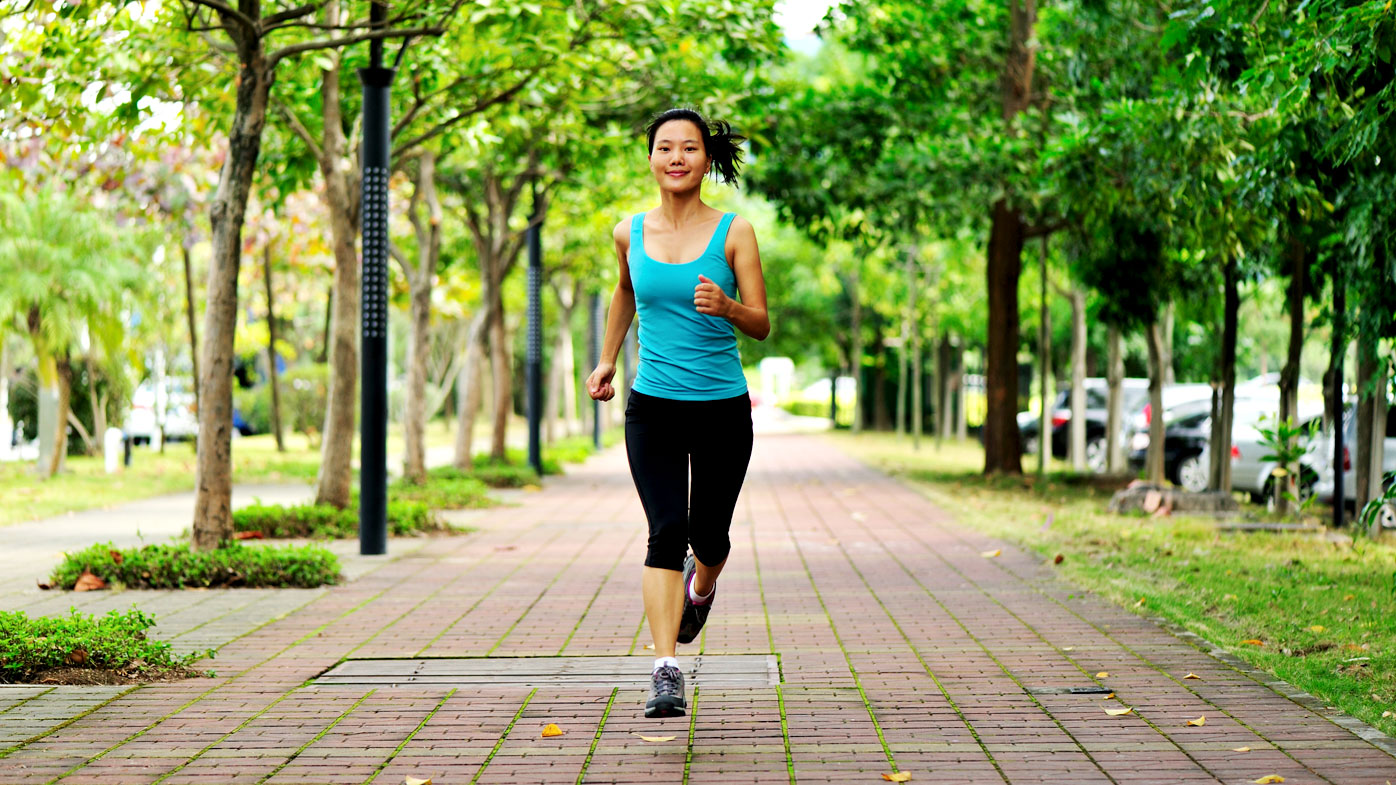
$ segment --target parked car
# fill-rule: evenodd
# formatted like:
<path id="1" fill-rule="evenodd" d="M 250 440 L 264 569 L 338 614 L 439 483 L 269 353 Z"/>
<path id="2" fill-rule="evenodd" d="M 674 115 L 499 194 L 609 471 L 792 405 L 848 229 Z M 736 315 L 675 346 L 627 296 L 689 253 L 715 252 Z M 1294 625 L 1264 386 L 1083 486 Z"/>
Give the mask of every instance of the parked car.
<path id="1" fill-rule="evenodd" d="M 1355 411 L 1350 409 L 1344 419 L 1343 459 L 1344 473 L 1344 503 L 1354 503 L 1356 496 L 1356 475 L 1355 466 L 1357 429 Z M 1325 439 L 1321 451 L 1322 460 L 1319 465 L 1314 490 L 1319 499 L 1326 503 L 1332 503 L 1335 497 L 1334 482 L 1331 457 L 1333 444 L 1331 440 Z M 1396 480 L 1396 412 L 1388 412 L 1383 445 L 1383 487 L 1389 488 Z M 1396 529 L 1396 509 L 1385 509 L 1382 514 L 1382 526 Z"/>
<path id="2" fill-rule="evenodd" d="M 1109 388 L 1108 379 L 1094 377 L 1085 379 L 1086 463 L 1091 470 L 1098 473 L 1104 471 L 1107 458 L 1105 441 L 1108 413 Z M 1052 454 L 1058 458 L 1068 458 L 1070 449 L 1071 428 L 1070 387 L 1059 392 L 1052 405 Z M 1036 413 L 1022 411 L 1018 416 L 1021 443 L 1025 455 L 1037 454 L 1040 419 Z M 1122 414 L 1132 411 L 1148 396 L 1148 379 L 1127 378 L 1122 381 Z"/>
<path id="3" fill-rule="evenodd" d="M 1232 489 L 1239 491 L 1248 492 L 1257 503 L 1273 504 L 1273 474 L 1278 462 L 1264 459 L 1272 452 L 1262 441 L 1261 427 L 1271 428 L 1278 415 L 1279 402 L 1277 397 L 1266 396 L 1262 398 L 1238 399 L 1233 419 L 1231 456 Z M 1297 421 L 1307 433 L 1312 427 L 1314 436 L 1305 438 L 1305 453 L 1299 458 L 1297 490 L 1301 501 L 1312 495 L 1324 455 L 1322 434 L 1317 430 L 1322 424 L 1323 412 L 1322 403 L 1300 403 Z"/>
<path id="4" fill-rule="evenodd" d="M 1211 400 L 1191 400 L 1165 410 L 1164 469 L 1165 477 L 1170 481 L 1194 493 L 1206 489 L 1209 479 L 1209 464 L 1205 456 L 1210 439 L 1211 419 Z M 1136 439 L 1129 455 L 1131 469 L 1142 470 L 1146 463 L 1149 443 L 1146 437 L 1140 446 Z"/>
<path id="5" fill-rule="evenodd" d="M 1150 396 L 1146 390 L 1141 402 L 1136 408 L 1129 410 L 1126 417 L 1127 443 L 1130 451 L 1148 450 L 1149 430 L 1153 414 Z M 1185 404 L 1204 401 L 1210 402 L 1213 388 L 1208 384 L 1188 383 L 1164 385 L 1162 395 L 1165 425 L 1170 421 L 1168 413 Z"/>
<path id="6" fill-rule="evenodd" d="M 164 438 L 169 440 L 192 439 L 197 435 L 198 423 L 192 386 L 184 380 L 172 377 L 166 379 L 166 395 L 164 403 Z M 137 387 L 132 397 L 132 404 L 123 424 L 123 432 L 135 442 L 149 442 L 160 430 L 157 420 L 157 390 L 153 380 L 147 380 Z"/>

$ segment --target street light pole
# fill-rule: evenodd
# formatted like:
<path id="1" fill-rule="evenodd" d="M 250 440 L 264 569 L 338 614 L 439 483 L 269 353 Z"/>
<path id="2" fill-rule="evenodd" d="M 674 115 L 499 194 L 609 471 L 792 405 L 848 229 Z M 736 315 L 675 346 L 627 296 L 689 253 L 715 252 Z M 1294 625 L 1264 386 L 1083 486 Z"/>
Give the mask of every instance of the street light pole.
<path id="1" fill-rule="evenodd" d="M 532 191 L 533 211 L 528 232 L 527 318 L 528 322 L 526 368 L 527 408 L 529 441 L 528 446 L 528 461 L 538 476 L 542 478 L 541 443 L 540 439 L 542 399 L 541 372 L 542 318 L 541 291 L 543 269 L 542 264 L 541 240 L 542 208 L 535 183 Z"/>
<path id="2" fill-rule="evenodd" d="M 358 71 L 363 87 L 362 233 L 361 406 L 360 487 L 360 554 L 381 555 L 387 553 L 386 489 L 387 384 L 388 182 L 390 171 L 389 95 L 394 70 L 383 66 L 383 41 L 379 38 L 370 42 L 371 66 Z M 387 20 L 387 0 L 371 0 L 370 23 L 375 29 Z"/>

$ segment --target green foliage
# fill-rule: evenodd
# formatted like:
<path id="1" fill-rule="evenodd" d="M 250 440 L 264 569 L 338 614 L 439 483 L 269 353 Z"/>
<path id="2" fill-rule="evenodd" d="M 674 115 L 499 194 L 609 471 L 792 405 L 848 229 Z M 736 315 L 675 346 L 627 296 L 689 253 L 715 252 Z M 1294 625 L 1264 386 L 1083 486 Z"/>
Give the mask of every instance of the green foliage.
<path id="1" fill-rule="evenodd" d="M 338 582 L 340 565 L 337 556 L 320 546 L 251 547 L 234 543 L 209 551 L 194 551 L 188 543 L 157 544 L 136 548 L 117 549 L 110 542 L 67 554 L 53 572 L 51 580 L 56 588 L 71 589 L 83 572 L 89 572 L 109 583 L 131 588 L 154 589 L 232 587 L 263 588 L 311 588 Z"/>
<path id="2" fill-rule="evenodd" d="M 494 502 L 488 494 L 489 487 L 482 480 L 468 476 L 444 477 L 436 474 L 429 474 L 425 483 L 417 484 L 402 480 L 392 483 L 389 487 L 390 508 L 395 504 L 400 508 L 407 503 L 420 504 L 431 510 L 479 508 L 492 506 Z"/>
<path id="3" fill-rule="evenodd" d="M 337 539 L 358 537 L 358 497 L 355 493 L 348 508 L 340 509 L 330 505 L 305 504 L 299 505 L 250 505 L 233 511 L 234 530 L 241 532 L 259 532 L 262 536 L 275 539 L 294 538 Z M 434 514 L 432 506 L 415 498 L 400 498 L 391 488 L 387 514 L 389 533 L 395 536 L 412 536 L 435 532 L 456 531 Z M 465 499 L 467 492 L 463 490 L 453 500 Z"/>
<path id="4" fill-rule="evenodd" d="M 487 455 L 477 456 L 471 470 L 467 473 L 453 467 L 439 467 L 428 471 L 428 476 L 434 480 L 451 481 L 461 479 L 474 479 L 492 488 L 517 488 L 539 484 L 539 476 L 526 464 L 514 464 L 491 461 Z"/>
<path id="5" fill-rule="evenodd" d="M 73 667 L 121 671 L 135 675 L 183 668 L 200 657 L 213 655 L 212 651 L 179 655 L 174 652 L 169 643 L 148 638 L 145 633 L 156 624 L 153 616 L 134 608 L 124 613 L 113 609 L 102 616 L 79 613 L 75 608 L 66 616 L 29 618 L 23 611 L 0 611 L 0 683 L 24 683 L 52 668 Z"/>

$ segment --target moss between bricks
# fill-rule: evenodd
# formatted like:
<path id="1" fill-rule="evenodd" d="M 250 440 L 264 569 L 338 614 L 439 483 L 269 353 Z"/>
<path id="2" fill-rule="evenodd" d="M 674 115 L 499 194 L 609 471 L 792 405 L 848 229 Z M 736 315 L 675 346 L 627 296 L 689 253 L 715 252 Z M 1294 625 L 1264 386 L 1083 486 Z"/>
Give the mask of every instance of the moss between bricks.
<path id="1" fill-rule="evenodd" d="M 194 551 L 188 543 L 155 544 L 137 548 L 116 549 L 110 542 L 67 554 L 51 575 L 53 588 L 72 589 L 83 573 L 88 572 L 109 584 L 140 589 L 243 587 L 311 588 L 339 582 L 340 562 L 335 554 L 319 545 L 287 546 L 245 546 L 235 542 L 210 551 Z"/>
<path id="2" fill-rule="evenodd" d="M 114 610 L 101 617 L 74 611 L 66 616 L 30 618 L 22 611 L 0 612 L 0 683 L 48 683 L 121 684 L 205 675 L 188 667 L 194 660 L 213 655 L 212 650 L 184 655 L 176 654 L 169 643 L 150 639 L 144 634 L 156 623 L 153 617 L 136 609 L 124 613 Z"/>

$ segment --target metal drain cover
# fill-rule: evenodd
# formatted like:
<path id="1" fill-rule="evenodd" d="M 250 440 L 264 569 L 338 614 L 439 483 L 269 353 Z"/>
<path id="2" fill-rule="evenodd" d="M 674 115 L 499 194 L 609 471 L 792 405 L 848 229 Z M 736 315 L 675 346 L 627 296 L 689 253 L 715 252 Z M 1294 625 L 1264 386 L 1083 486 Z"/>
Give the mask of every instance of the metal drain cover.
<path id="1" fill-rule="evenodd" d="M 1054 694 L 1083 695 L 1108 694 L 1112 691 L 1108 688 L 1100 686 L 1087 686 L 1085 687 L 1030 687 L 1026 689 L 1028 693 L 1037 695 Z"/>
<path id="2" fill-rule="evenodd" d="M 591 656 L 581 657 L 426 658 L 420 659 L 361 659 L 344 661 L 314 680 L 315 685 L 483 686 L 539 687 L 544 686 L 591 687 L 647 689 L 653 658 L 629 656 L 612 657 Z M 702 655 L 680 659 L 688 685 L 708 688 L 758 688 L 776 686 L 779 682 L 779 669 L 775 655 Z"/>

